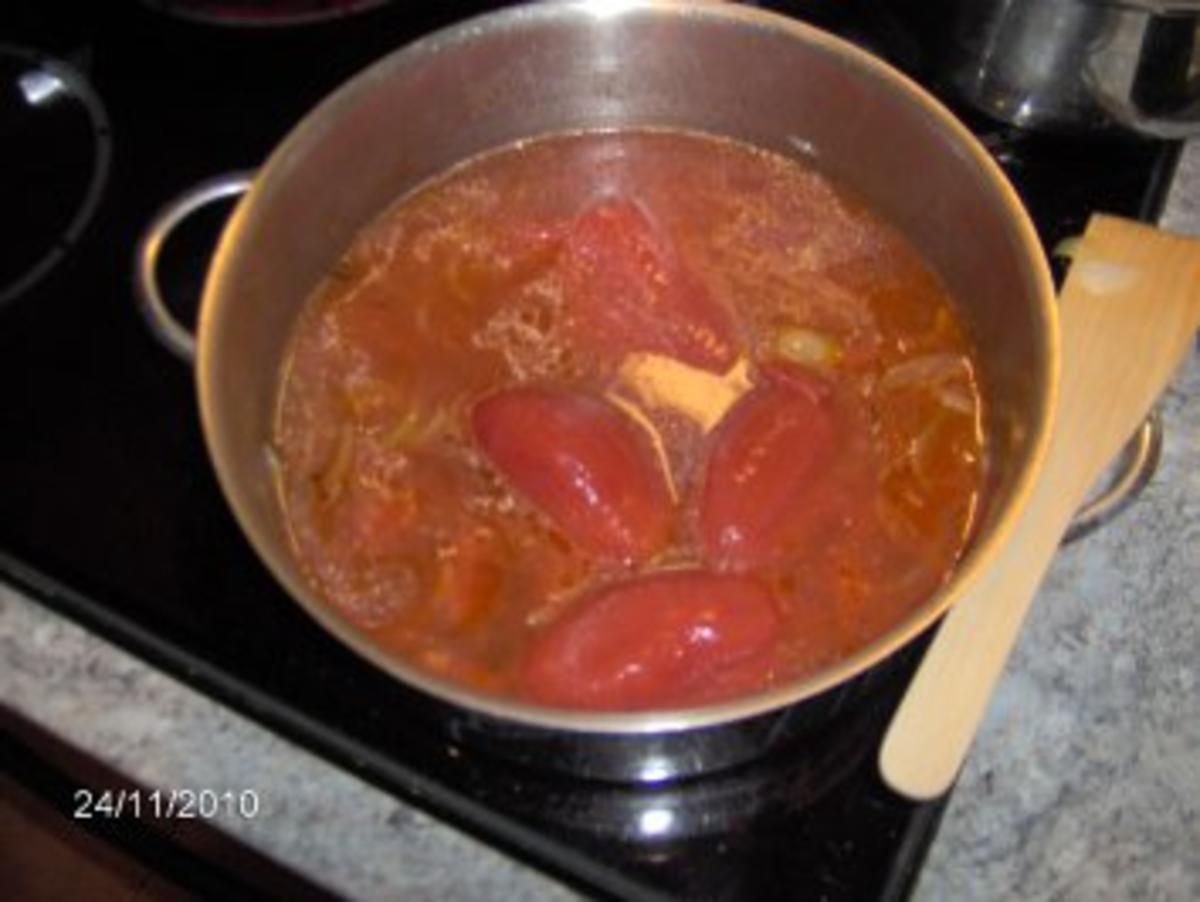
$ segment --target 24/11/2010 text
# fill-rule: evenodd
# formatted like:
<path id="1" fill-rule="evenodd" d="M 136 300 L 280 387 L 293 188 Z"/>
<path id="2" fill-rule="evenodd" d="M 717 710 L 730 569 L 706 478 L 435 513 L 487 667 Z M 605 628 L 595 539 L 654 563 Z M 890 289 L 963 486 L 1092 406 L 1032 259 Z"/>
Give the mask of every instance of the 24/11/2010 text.
<path id="1" fill-rule="evenodd" d="M 139 789 L 110 789 L 96 790 L 81 788 L 73 792 L 73 818 L 80 820 L 97 819 L 116 819 L 124 817 L 163 819 L 213 819 L 221 816 L 251 819 L 257 816 L 260 810 L 260 800 L 257 792 L 251 789 L 227 790 L 186 788 L 145 790 Z"/>

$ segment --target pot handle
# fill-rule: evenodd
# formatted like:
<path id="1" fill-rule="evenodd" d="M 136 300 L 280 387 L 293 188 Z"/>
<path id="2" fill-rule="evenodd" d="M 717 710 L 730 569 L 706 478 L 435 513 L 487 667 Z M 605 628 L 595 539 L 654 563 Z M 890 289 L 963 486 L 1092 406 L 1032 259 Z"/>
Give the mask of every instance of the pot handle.
<path id="1" fill-rule="evenodd" d="M 140 237 L 135 253 L 134 288 L 139 308 L 151 331 L 161 344 L 182 360 L 190 364 L 194 362 L 196 351 L 195 335 L 176 318 L 167 305 L 158 281 L 157 269 L 162 250 L 171 233 L 185 220 L 202 207 L 227 198 L 243 195 L 251 186 L 254 176 L 253 171 L 237 171 L 223 174 L 206 180 L 185 191 L 165 205 L 155 216 Z"/>
<path id="2" fill-rule="evenodd" d="M 1085 81 L 1099 105 L 1119 124 L 1141 133 L 1164 139 L 1184 139 L 1200 133 L 1200 80 L 1194 76 L 1200 61 L 1200 9 L 1193 0 L 1132 0 L 1129 6 L 1145 20 L 1139 46 L 1113 53 L 1120 44 L 1120 35 L 1115 34 L 1107 39 L 1114 47 L 1100 47 L 1092 54 L 1084 75 Z M 1130 52 L 1136 55 L 1125 66 L 1115 62 Z"/>
<path id="3" fill-rule="evenodd" d="M 1164 431 L 1162 419 L 1158 409 L 1153 409 L 1123 449 L 1100 492 L 1088 499 L 1075 514 L 1064 536 L 1063 545 L 1086 536 L 1119 515 L 1139 496 L 1157 469 L 1161 455 Z"/>

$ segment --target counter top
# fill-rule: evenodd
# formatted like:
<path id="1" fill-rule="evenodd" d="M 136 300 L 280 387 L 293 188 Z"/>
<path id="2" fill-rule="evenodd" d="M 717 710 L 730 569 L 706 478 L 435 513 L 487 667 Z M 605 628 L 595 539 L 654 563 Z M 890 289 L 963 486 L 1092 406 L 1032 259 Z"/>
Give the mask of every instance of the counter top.
<path id="1" fill-rule="evenodd" d="M 1141 497 L 1114 522 L 1059 552 L 1041 589 L 954 792 L 917 889 L 916 898 L 941 902 L 971 898 L 1076 899 L 1200 899 L 1200 353 L 1191 353 L 1161 404 L 1166 430 L 1161 467 Z M 1179 165 L 1161 225 L 1178 232 L 1200 236 L 1200 141 L 1192 141 Z"/>
<path id="2" fill-rule="evenodd" d="M 1060 552 L 1038 597 L 952 798 L 914 895 L 918 900 L 1200 898 L 1200 355 L 1192 354 L 1162 404 L 1167 438 L 1159 471 L 1141 498 L 1114 523 Z M 350 775 L 204 696 L 0 583 L 0 703 L 145 787 L 253 790 L 260 804 L 253 818 L 222 811 L 213 823 L 257 851 L 342 896 L 418 899 L 575 898 L 575 892 Z M 1200 235 L 1200 142 L 1190 143 L 1176 176 L 1162 224 L 1173 230 Z"/>

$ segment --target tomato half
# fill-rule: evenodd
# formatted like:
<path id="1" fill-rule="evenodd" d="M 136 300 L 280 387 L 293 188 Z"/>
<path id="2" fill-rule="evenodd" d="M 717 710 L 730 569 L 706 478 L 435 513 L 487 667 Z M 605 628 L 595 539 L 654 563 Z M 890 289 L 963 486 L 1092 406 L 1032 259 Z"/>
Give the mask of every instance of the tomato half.
<path id="1" fill-rule="evenodd" d="M 596 555 L 629 563 L 648 558 L 666 542 L 672 527 L 673 501 L 666 479 L 650 440 L 637 424 L 609 402 L 595 396 L 534 387 L 525 387 L 494 394 L 477 403 L 472 413 L 472 426 L 477 442 L 497 468 L 519 492 L 549 516 L 570 540 Z"/>
<path id="2" fill-rule="evenodd" d="M 745 570 L 775 562 L 796 533 L 796 528 L 817 511 L 811 507 L 822 496 L 813 490 L 836 452 L 836 429 L 820 382 L 790 371 L 785 377 L 775 378 L 747 395 L 725 417 L 714 436 L 701 495 L 699 526 L 706 559 L 723 569 Z"/>
<path id="3" fill-rule="evenodd" d="M 657 352 L 705 369 L 724 372 L 737 357 L 732 319 L 696 276 L 686 268 L 663 233 L 654 226 L 641 207 L 625 199 L 611 199 L 591 207 L 575 219 L 567 230 L 563 263 L 565 296 L 578 340 L 620 357 L 632 351 Z"/>
<path id="4" fill-rule="evenodd" d="M 619 584 L 584 599 L 540 636 L 528 653 L 519 680 L 528 698 L 547 705 L 606 710 L 639 710 L 701 704 L 760 688 L 768 681 L 775 661 L 774 648 L 782 625 L 770 593 L 755 578 L 698 571 L 665 572 Z"/>

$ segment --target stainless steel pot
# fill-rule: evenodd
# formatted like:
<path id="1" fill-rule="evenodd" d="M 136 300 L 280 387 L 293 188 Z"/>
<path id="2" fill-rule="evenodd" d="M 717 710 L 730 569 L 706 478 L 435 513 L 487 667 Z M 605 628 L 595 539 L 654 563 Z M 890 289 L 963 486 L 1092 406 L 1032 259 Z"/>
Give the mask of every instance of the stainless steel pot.
<path id="1" fill-rule="evenodd" d="M 1077 132 L 1133 131 L 1165 138 L 1180 138 L 1200 133 L 1200 0 L 950 0 L 934 42 L 939 43 L 941 80 L 951 93 L 987 114 L 1020 127 Z"/>
<path id="2" fill-rule="evenodd" d="M 448 704 L 456 736 L 586 775 L 653 780 L 734 763 L 836 708 L 876 665 L 887 661 L 942 614 L 1003 542 L 1036 474 L 1046 441 L 1056 389 L 1057 340 L 1053 285 L 1036 235 L 1010 184 L 972 135 L 920 88 L 869 54 L 821 32 L 776 15 L 736 5 L 612 0 L 539 4 L 509 9 L 450 28 L 393 53 L 345 85 L 305 118 L 270 157 L 226 228 L 206 282 L 198 338 L 198 384 L 204 433 L 223 490 L 250 542 L 283 586 L 324 628 L 380 668 Z M 990 435 L 990 495 L 976 538 L 951 582 L 885 635 L 825 671 L 757 695 L 702 709 L 623 714 L 552 710 L 489 697 L 444 682 L 384 654 L 319 598 L 302 574 L 280 515 L 269 446 L 279 372 L 297 311 L 358 231 L 393 200 L 448 166 L 489 148 L 547 132 L 649 125 L 709 131 L 805 158 L 854 189 L 910 236 L 939 271 L 961 306 L 980 349 Z M 237 185 L 217 183 L 210 192 L 234 191 Z"/>

